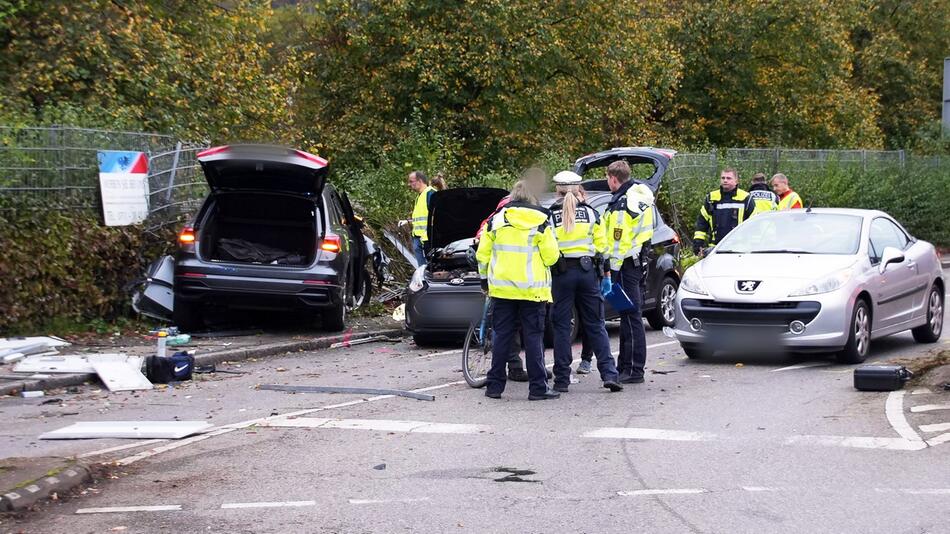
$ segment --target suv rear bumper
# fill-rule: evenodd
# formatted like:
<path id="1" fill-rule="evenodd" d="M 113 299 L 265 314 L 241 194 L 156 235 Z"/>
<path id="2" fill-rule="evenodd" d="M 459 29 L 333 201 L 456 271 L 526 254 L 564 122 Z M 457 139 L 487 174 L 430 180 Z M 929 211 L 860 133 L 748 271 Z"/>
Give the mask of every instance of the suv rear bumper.
<path id="1" fill-rule="evenodd" d="M 330 283 L 272 278 L 229 276 L 206 274 L 202 276 L 175 275 L 175 296 L 185 301 L 196 303 L 212 303 L 236 308 L 269 310 L 276 309 L 318 309 L 342 305 L 343 301 L 343 287 Z"/>

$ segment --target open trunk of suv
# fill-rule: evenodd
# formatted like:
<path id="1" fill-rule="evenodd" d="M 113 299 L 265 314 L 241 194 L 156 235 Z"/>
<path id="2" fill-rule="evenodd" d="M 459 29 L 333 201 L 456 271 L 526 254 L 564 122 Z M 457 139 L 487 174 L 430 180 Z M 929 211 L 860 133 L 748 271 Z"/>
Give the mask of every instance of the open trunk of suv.
<path id="1" fill-rule="evenodd" d="M 315 255 L 317 237 L 320 231 L 317 214 L 317 207 L 313 199 L 290 195 L 235 191 L 215 195 L 214 201 L 198 228 L 199 255 L 203 258 L 213 261 L 305 267 L 313 263 Z"/>

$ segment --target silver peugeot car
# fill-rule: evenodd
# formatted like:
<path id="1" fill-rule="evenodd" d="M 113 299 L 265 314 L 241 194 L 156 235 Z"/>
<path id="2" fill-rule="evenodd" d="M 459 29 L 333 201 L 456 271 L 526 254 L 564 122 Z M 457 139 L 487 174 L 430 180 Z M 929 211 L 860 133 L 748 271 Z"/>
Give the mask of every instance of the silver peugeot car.
<path id="1" fill-rule="evenodd" d="M 817 352 L 835 352 L 840 363 L 860 363 L 867 358 L 871 340 L 910 329 L 916 342 L 935 343 L 940 337 L 943 325 L 945 285 L 937 252 L 930 243 L 912 237 L 896 220 L 881 211 L 850 209 L 810 209 L 767 213 L 755 216 L 735 229 L 703 259 L 686 271 L 676 296 L 675 334 L 689 358 L 708 356 L 718 350 Z"/>

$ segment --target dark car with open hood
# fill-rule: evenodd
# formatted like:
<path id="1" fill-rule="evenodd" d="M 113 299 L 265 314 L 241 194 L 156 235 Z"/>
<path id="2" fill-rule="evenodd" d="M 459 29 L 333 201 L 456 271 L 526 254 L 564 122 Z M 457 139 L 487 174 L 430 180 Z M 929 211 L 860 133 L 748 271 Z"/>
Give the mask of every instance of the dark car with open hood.
<path id="1" fill-rule="evenodd" d="M 484 301 L 476 268 L 472 259 L 474 238 L 481 222 L 491 215 L 507 191 L 491 188 L 461 188 L 435 192 L 432 197 L 428 224 L 430 240 L 429 264 L 414 271 L 408 288 L 406 304 L 406 326 L 418 344 L 428 344 L 448 338 L 461 338 L 466 332 L 471 321 L 481 314 Z M 664 220 L 659 210 L 654 208 L 654 235 L 647 252 L 648 262 L 644 298 L 643 315 L 654 329 L 673 325 L 675 317 L 674 302 L 680 278 L 679 265 L 679 236 Z M 627 161 L 632 170 L 633 179 L 648 186 L 656 194 L 675 151 L 642 147 L 627 147 L 607 150 L 577 158 L 572 170 L 587 179 L 583 183 L 590 205 L 602 214 L 610 200 L 611 195 L 602 174 L 610 163 L 620 160 Z M 556 199 L 550 193 L 540 200 L 548 208 Z M 544 340 L 549 347 L 552 343 L 553 335 L 549 324 Z M 616 318 L 618 314 L 606 305 L 607 319 Z M 576 320 L 572 337 L 577 335 Z"/>
<path id="2" fill-rule="evenodd" d="M 197 157 L 211 190 L 191 223 L 180 232 L 174 272 L 174 322 L 183 329 L 199 329 L 209 306 L 243 310 L 300 310 L 321 315 L 324 330 L 343 330 L 347 310 L 360 306 L 369 299 L 372 285 L 366 266 L 370 248 L 362 232 L 363 223 L 354 213 L 349 200 L 327 183 L 328 163 L 326 159 L 299 150 L 267 145 L 232 145 L 212 148 L 199 153 Z"/>

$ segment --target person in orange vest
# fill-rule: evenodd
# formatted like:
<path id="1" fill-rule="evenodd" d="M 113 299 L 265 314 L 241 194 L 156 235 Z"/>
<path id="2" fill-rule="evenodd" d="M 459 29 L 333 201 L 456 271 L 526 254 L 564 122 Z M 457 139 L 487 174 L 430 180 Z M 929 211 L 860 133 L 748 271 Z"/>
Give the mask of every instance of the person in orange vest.
<path id="1" fill-rule="evenodd" d="M 778 206 L 778 210 L 800 209 L 803 208 L 803 201 L 799 194 L 792 190 L 788 185 L 788 180 L 787 176 L 781 173 L 776 173 L 771 179 L 771 186 L 774 193 L 779 197 Z"/>

